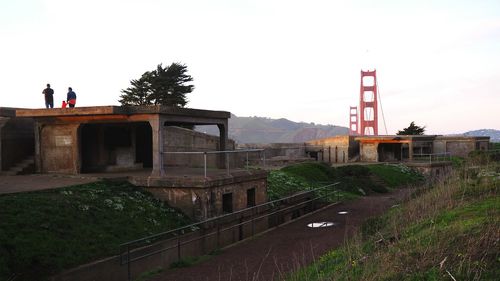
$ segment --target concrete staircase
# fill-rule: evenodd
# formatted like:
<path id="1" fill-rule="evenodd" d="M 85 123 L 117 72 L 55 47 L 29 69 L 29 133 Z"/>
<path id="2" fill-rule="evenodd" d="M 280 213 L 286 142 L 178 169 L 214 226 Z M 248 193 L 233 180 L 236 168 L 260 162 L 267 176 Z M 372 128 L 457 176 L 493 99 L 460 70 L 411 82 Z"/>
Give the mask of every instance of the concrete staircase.
<path id="1" fill-rule="evenodd" d="M 33 156 L 30 156 L 15 165 L 8 170 L 6 171 L 2 171 L 1 170 L 0 175 L 7 176 L 12 176 L 17 175 L 34 173 L 35 169 L 35 165 L 34 158 Z"/>

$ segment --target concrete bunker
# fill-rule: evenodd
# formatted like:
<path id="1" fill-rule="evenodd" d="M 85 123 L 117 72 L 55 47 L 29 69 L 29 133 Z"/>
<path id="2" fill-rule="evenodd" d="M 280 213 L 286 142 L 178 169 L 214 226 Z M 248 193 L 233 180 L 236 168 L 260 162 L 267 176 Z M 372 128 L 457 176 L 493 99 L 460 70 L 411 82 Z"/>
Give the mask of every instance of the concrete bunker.
<path id="1" fill-rule="evenodd" d="M 117 172 L 120 177 L 125 176 L 132 183 L 145 188 L 157 197 L 182 210 L 191 217 L 203 219 L 243 209 L 250 205 L 260 204 L 267 201 L 267 172 L 262 170 L 228 169 L 229 158 L 226 150 L 234 149 L 234 142 L 228 139 L 228 124 L 229 112 L 167 107 L 163 106 L 106 106 L 96 107 L 65 109 L 22 109 L 16 110 L 17 117 L 34 119 L 35 159 L 36 172 L 43 173 L 73 174 L 92 173 L 92 176 L 105 177 L 116 176 L 111 172 Z M 219 131 L 218 137 L 187 129 L 196 125 L 215 125 Z M 213 156 L 208 159 L 203 157 L 208 151 Z"/>

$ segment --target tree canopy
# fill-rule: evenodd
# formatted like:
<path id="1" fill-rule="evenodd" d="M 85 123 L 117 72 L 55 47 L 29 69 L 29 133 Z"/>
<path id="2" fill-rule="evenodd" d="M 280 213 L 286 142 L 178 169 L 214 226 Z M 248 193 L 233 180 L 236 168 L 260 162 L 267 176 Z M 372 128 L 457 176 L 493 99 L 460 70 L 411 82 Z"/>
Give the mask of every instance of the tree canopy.
<path id="1" fill-rule="evenodd" d="M 414 121 L 412 121 L 409 126 L 410 127 L 405 128 L 402 130 L 398 131 L 397 135 L 423 135 L 425 131 L 425 126 L 422 127 L 415 125 Z"/>
<path id="2" fill-rule="evenodd" d="M 191 93 L 194 89 L 194 85 L 188 84 L 193 81 L 193 78 L 187 74 L 187 66 L 179 63 L 172 63 L 171 65 L 164 67 L 160 63 L 155 70 L 147 71 L 138 79 L 130 80 L 131 86 L 121 91 L 123 93 L 120 97 L 119 102 L 123 105 L 164 105 L 180 107 L 184 107 L 187 103 L 186 94 Z"/>

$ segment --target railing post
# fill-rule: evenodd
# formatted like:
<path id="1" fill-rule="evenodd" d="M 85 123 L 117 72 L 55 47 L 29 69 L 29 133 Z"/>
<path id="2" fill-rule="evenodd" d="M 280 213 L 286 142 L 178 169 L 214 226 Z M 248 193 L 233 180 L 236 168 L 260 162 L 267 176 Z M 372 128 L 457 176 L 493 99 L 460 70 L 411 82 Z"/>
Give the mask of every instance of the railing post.
<path id="1" fill-rule="evenodd" d="M 131 270 L 130 266 L 131 268 L 130 261 L 131 263 L 130 258 L 130 246 L 131 245 L 127 244 L 127 271 L 128 281 L 132 280 L 131 279 Z"/>
<path id="2" fill-rule="evenodd" d="M 177 241 L 177 252 L 178 262 L 182 261 L 181 260 L 181 249 L 180 236 L 178 236 Z"/>
<path id="3" fill-rule="evenodd" d="M 247 150 L 246 155 L 246 168 L 248 171 L 249 165 L 249 154 Z"/>
<path id="4" fill-rule="evenodd" d="M 265 169 L 266 165 L 266 159 L 265 150 L 263 150 L 263 166 Z"/>
<path id="5" fill-rule="evenodd" d="M 208 153 L 204 152 L 204 176 L 206 180 L 207 177 L 207 154 Z"/>
<path id="6" fill-rule="evenodd" d="M 252 210 L 252 219 L 251 224 L 252 222 L 251 228 L 252 226 L 252 230 L 251 234 L 253 238 L 254 235 L 255 229 L 255 219 L 256 211 L 255 211 L 257 207 L 254 207 Z"/>
<path id="7" fill-rule="evenodd" d="M 217 248 L 220 248 L 220 228 L 219 221 L 220 220 L 216 219 L 216 244 Z"/>

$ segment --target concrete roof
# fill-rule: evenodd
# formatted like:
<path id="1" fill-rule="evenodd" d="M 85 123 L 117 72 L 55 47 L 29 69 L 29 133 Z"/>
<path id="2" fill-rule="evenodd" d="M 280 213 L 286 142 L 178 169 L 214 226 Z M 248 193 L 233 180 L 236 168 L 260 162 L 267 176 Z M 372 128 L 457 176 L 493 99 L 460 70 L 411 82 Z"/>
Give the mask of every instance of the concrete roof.
<path id="1" fill-rule="evenodd" d="M 181 108 L 157 105 L 158 106 L 102 106 L 86 107 L 64 108 L 42 109 L 19 109 L 15 110 L 15 117 L 30 117 L 34 118 L 39 117 L 79 116 L 111 115 L 124 115 L 147 114 L 156 114 L 165 115 L 184 116 L 204 118 L 230 119 L 230 112 L 222 111 L 215 111 L 185 108 Z"/>
<path id="2" fill-rule="evenodd" d="M 447 136 L 446 135 L 442 136 L 438 136 L 436 139 L 440 140 L 453 141 L 467 140 L 471 140 L 480 141 L 478 140 L 488 141 L 490 140 L 490 136 L 476 136 L 458 135 L 451 135 Z"/>
<path id="3" fill-rule="evenodd" d="M 355 140 L 360 142 L 367 141 L 382 141 L 380 142 L 387 141 L 412 141 L 433 140 L 439 135 L 380 135 L 376 136 L 359 136 L 355 137 Z"/>
<path id="4" fill-rule="evenodd" d="M 0 117 L 14 117 L 16 112 L 17 108 L 4 107 L 0 107 Z"/>

